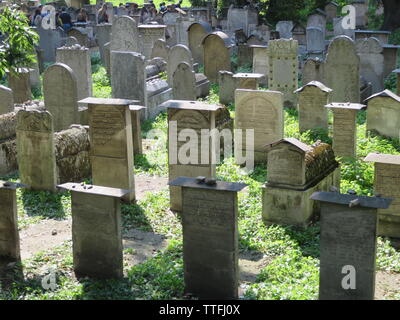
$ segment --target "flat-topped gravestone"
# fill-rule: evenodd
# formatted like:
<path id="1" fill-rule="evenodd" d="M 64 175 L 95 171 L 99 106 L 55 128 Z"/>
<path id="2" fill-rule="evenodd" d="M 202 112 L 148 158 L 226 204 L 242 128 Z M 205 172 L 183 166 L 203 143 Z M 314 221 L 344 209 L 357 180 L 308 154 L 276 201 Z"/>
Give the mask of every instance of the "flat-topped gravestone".
<path id="1" fill-rule="evenodd" d="M 65 183 L 57 187 L 71 191 L 72 232 L 73 250 L 73 261 L 75 274 L 79 278 L 85 277 L 96 278 L 123 278 L 123 262 L 122 229 L 120 202 L 120 198 L 129 194 L 131 190 L 127 190 L 93 185 L 88 185 L 76 183 Z"/>
<path id="2" fill-rule="evenodd" d="M 176 69 L 173 73 L 173 98 L 177 100 L 192 100 L 190 101 L 196 100 L 196 81 L 195 74 L 190 65 L 186 62 L 182 62 L 177 65 Z"/>
<path id="3" fill-rule="evenodd" d="M 384 90 L 369 97 L 364 101 L 368 104 L 367 113 L 367 131 L 372 131 L 372 133 L 391 138 L 398 139 L 400 138 L 400 97 L 388 90 Z"/>
<path id="4" fill-rule="evenodd" d="M 31 93 L 30 74 L 30 70 L 27 68 L 19 68 L 17 73 L 8 73 L 8 87 L 12 90 L 13 94 L 14 103 L 23 103 L 31 99 Z"/>
<path id="5" fill-rule="evenodd" d="M 374 162 L 375 171 L 374 176 L 374 190 L 375 194 L 380 195 L 384 197 L 393 198 L 393 201 L 388 209 L 378 209 L 378 216 L 379 220 L 378 227 L 378 235 L 389 237 L 400 238 L 400 187 L 399 189 L 400 181 L 400 155 L 370 153 L 364 160 L 367 162 Z"/>
<path id="6" fill-rule="evenodd" d="M 55 191 L 55 187 L 57 182 L 55 151 L 53 133 L 54 135 L 52 115 L 47 111 L 30 110 L 32 111 L 20 110 L 17 113 L 16 138 L 18 166 L 20 179 L 22 183 L 29 185 L 32 190 L 42 190 Z"/>
<path id="7" fill-rule="evenodd" d="M 354 7 L 355 11 L 356 17 L 355 25 L 357 29 L 363 29 L 367 26 L 368 22 L 368 0 L 354 0 L 356 1 L 351 1 L 350 4 Z"/>
<path id="8" fill-rule="evenodd" d="M 180 176 L 186 176 L 190 177 L 203 176 L 211 178 L 215 177 L 216 164 L 217 160 L 215 157 L 216 151 L 213 147 L 211 136 L 211 131 L 201 132 L 203 130 L 213 130 L 216 126 L 216 115 L 218 110 L 224 108 L 220 105 L 215 105 L 194 101 L 170 100 L 162 104 L 168 111 L 169 138 L 168 143 L 169 179 L 170 181 Z M 172 210 L 178 211 L 182 210 L 181 188 L 170 186 L 170 205 Z M 183 136 L 188 138 L 183 140 L 178 137 Z M 196 137 L 191 136 L 188 130 Z M 209 142 L 204 144 L 202 140 Z"/>
<path id="9" fill-rule="evenodd" d="M 265 76 L 260 83 L 261 84 L 267 85 L 268 83 L 269 69 L 268 48 L 269 47 L 263 46 L 253 45 L 253 64 L 252 62 L 253 67 L 252 69 L 253 73 L 259 73 L 264 75 Z"/>
<path id="10" fill-rule="evenodd" d="M 333 90 L 332 95 L 332 101 L 339 102 L 345 102 L 360 103 L 360 98 L 359 69 L 360 59 L 356 51 L 354 41 L 346 36 L 338 36 L 330 43 L 324 67 L 324 84 Z"/>
<path id="11" fill-rule="evenodd" d="M 130 190 L 130 193 L 122 198 L 129 203 L 135 201 L 134 167 L 131 114 L 129 106 L 135 104 L 134 100 L 115 99 L 87 98 L 78 102 L 88 105 L 89 119 L 89 129 L 91 145 L 90 153 L 92 166 L 92 174 L 93 184 L 97 185 Z"/>
<path id="12" fill-rule="evenodd" d="M 181 62 L 185 62 L 191 67 L 189 68 L 193 68 L 193 61 L 191 53 L 188 47 L 184 45 L 180 44 L 171 47 L 168 54 L 167 74 L 168 82 L 171 87 L 173 87 L 173 74 Z"/>
<path id="13" fill-rule="evenodd" d="M 208 184 L 204 181 L 198 183 L 196 178 L 181 177 L 169 182 L 170 186 L 182 188 L 182 215 L 183 237 L 183 252 L 184 270 L 185 292 L 201 299 L 238 299 L 239 274 L 238 259 L 238 207 L 237 192 L 244 188 L 247 184 L 217 181 L 213 184 Z"/>
<path id="14" fill-rule="evenodd" d="M 110 51 L 122 51 L 141 52 L 141 41 L 138 30 L 137 25 L 134 19 L 128 16 L 122 16 L 115 19 L 115 20 L 112 24 L 112 34 L 110 47 Z"/>
<path id="15" fill-rule="evenodd" d="M 269 41 L 268 53 L 269 55 L 269 77 L 268 82 L 270 90 L 284 92 L 284 106 L 291 107 L 295 107 L 297 104 L 295 91 L 298 87 L 298 58 L 297 54 L 298 46 L 298 42 L 295 40 L 280 39 L 278 40 L 273 40 Z"/>
<path id="16" fill-rule="evenodd" d="M 391 31 L 375 30 L 354 30 L 354 34 L 355 40 L 373 37 L 377 38 L 381 43 L 383 45 L 388 44 L 389 42 L 389 36 L 391 35 Z"/>
<path id="17" fill-rule="evenodd" d="M 241 136 L 242 140 L 241 146 L 241 150 L 235 150 L 235 154 L 242 153 L 254 152 L 254 159 L 256 163 L 265 162 L 267 157 L 265 145 L 274 142 L 283 138 L 284 131 L 283 104 L 283 93 L 275 91 L 261 91 L 255 90 L 237 89 L 235 92 L 235 104 L 236 108 L 235 129 L 248 130 L 246 129 L 254 130 L 254 146 L 246 146 L 246 135 L 242 132 Z M 237 143 L 234 144 L 236 148 Z"/>
<path id="18" fill-rule="evenodd" d="M 142 47 L 141 53 L 145 56 L 146 60 L 151 58 L 153 46 L 155 42 L 159 39 L 165 40 L 165 31 L 166 27 L 165 25 L 153 24 L 142 24 L 138 26 L 138 30 L 141 37 Z"/>
<path id="19" fill-rule="evenodd" d="M 361 104 L 351 103 L 331 103 L 325 106 L 327 108 L 332 109 L 334 118 L 333 123 L 333 148 L 337 156 L 346 157 L 356 157 L 356 115 L 359 110 L 366 108 L 366 106 Z"/>
<path id="20" fill-rule="evenodd" d="M 316 192 L 310 198 L 320 202 L 321 209 L 320 228 L 320 271 L 319 300 L 374 300 L 375 282 L 376 241 L 377 231 L 377 210 L 389 207 L 391 199 L 344 194 L 333 192 Z"/>
<path id="21" fill-rule="evenodd" d="M 155 58 L 158 57 L 163 59 L 168 62 L 168 58 L 169 46 L 167 46 L 166 41 L 163 39 L 158 39 L 154 42 L 153 47 L 151 53 L 151 58 Z"/>
<path id="22" fill-rule="evenodd" d="M 237 73 L 233 75 L 233 77 L 236 82 L 236 88 L 257 90 L 260 81 L 264 76 L 263 74 L 257 73 Z"/>
<path id="23" fill-rule="evenodd" d="M 134 154 L 141 154 L 143 153 L 142 146 L 141 123 L 141 113 L 145 108 L 144 106 L 136 105 L 130 105 L 129 108 L 131 115 L 132 130 L 133 148 Z"/>
<path id="24" fill-rule="evenodd" d="M 202 40 L 208 33 L 212 32 L 211 25 L 205 22 L 199 21 L 201 22 L 196 22 L 191 24 L 187 30 L 188 34 L 189 49 L 192 53 L 193 57 L 195 63 L 204 64 L 204 54 L 202 46 Z"/>
<path id="25" fill-rule="evenodd" d="M 396 68 L 398 64 L 397 63 L 398 54 L 400 47 L 400 45 L 386 44 L 384 45 L 383 46 L 384 66 L 383 78 L 384 77 L 385 78 L 390 75 L 394 68 Z"/>
<path id="26" fill-rule="evenodd" d="M 11 89 L 6 87 L 2 85 L 0 85 L 0 115 L 14 111 L 14 104 L 13 93 Z"/>
<path id="27" fill-rule="evenodd" d="M 297 90 L 298 96 L 299 125 L 300 132 L 302 132 L 318 128 L 328 129 L 328 119 L 327 110 L 324 106 L 330 102 L 330 97 L 332 90 L 321 83 L 317 81 L 312 81 Z"/>
<path id="28" fill-rule="evenodd" d="M 45 107 L 51 114 L 53 118 L 54 128 L 55 131 L 60 131 L 68 128 L 72 124 L 79 123 L 77 79 L 73 71 L 68 65 L 57 63 L 47 68 L 43 76 L 43 91 Z"/>

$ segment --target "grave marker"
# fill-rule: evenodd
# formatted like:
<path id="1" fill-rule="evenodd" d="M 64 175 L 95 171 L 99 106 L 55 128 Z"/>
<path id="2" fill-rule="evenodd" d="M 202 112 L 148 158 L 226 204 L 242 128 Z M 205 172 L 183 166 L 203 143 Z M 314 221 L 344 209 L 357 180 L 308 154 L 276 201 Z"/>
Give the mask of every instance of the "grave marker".
<path id="1" fill-rule="evenodd" d="M 0 85 L 0 115 L 14 111 L 14 106 L 13 93 L 11 89 L 6 87 L 2 85 Z"/>

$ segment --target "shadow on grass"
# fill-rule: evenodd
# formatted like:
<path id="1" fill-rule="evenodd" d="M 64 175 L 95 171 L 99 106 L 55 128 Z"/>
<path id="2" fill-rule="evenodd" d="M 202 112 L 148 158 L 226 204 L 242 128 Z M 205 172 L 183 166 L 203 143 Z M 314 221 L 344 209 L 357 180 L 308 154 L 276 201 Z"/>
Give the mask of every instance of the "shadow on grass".
<path id="1" fill-rule="evenodd" d="M 142 231 L 150 232 L 154 232 L 150 222 L 147 217 L 143 209 L 140 205 L 136 204 L 126 204 L 122 203 L 121 208 L 122 224 L 123 228 L 136 228 Z"/>
<path id="2" fill-rule="evenodd" d="M 35 191 L 26 189 L 22 189 L 22 201 L 25 213 L 29 216 L 42 216 L 47 218 L 51 218 L 62 219 L 66 218 L 66 213 L 61 199 L 69 194 L 66 192 L 60 192 L 54 193 L 47 191 Z"/>

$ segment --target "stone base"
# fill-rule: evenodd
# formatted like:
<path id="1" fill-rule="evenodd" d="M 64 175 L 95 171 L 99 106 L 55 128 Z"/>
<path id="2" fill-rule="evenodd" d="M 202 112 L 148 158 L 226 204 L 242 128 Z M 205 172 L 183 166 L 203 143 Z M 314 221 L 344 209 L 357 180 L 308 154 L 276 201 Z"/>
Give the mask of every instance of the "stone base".
<path id="1" fill-rule="evenodd" d="M 197 74 L 196 75 L 196 96 L 197 98 L 201 98 L 205 97 L 209 95 L 210 87 L 210 83 L 206 77 L 205 78 L 204 74 L 199 73 Z"/>
<path id="2" fill-rule="evenodd" d="M 262 187 L 262 215 L 263 221 L 267 224 L 274 224 L 293 225 L 301 227 L 306 227 L 314 217 L 315 218 L 319 217 L 320 209 L 319 202 L 310 199 L 310 196 L 317 191 L 329 191 L 331 186 L 340 187 L 340 167 L 338 167 L 317 184 L 305 190 L 297 190 L 274 187 L 266 185 Z"/>
<path id="3" fill-rule="evenodd" d="M 377 233 L 379 236 L 383 236 L 396 238 L 400 238 L 400 216 L 391 215 L 382 213 L 379 213 L 378 228 Z"/>

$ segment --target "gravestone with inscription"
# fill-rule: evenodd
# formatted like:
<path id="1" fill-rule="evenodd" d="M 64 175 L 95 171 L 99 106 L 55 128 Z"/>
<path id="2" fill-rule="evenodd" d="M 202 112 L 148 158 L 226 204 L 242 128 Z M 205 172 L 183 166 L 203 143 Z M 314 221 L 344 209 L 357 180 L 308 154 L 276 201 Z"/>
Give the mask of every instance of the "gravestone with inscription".
<path id="1" fill-rule="evenodd" d="M 327 108 L 332 109 L 333 113 L 333 148 L 337 156 L 344 157 L 356 157 L 356 115 L 359 110 L 366 108 L 366 106 L 361 104 L 353 103 L 338 103 L 334 102 L 324 106 Z"/>
<path id="2" fill-rule="evenodd" d="M 110 46 L 110 51 L 122 51 L 141 52 L 141 41 L 139 32 L 137 26 L 137 24 L 133 18 L 126 16 L 123 16 L 116 18 L 112 25 L 112 34 Z"/>
<path id="3" fill-rule="evenodd" d="M 11 89 L 6 87 L 2 85 L 0 85 L 0 115 L 14 111 L 14 106 L 13 93 Z"/>
<path id="4" fill-rule="evenodd" d="M 47 111 L 30 110 L 32 111 L 19 110 L 17 114 L 16 137 L 17 156 L 20 179 L 22 183 L 29 185 L 32 190 L 43 190 L 54 191 L 57 183 L 56 164 L 56 158 L 55 153 L 53 124 L 52 115 Z"/>
<path id="5" fill-rule="evenodd" d="M 92 168 L 92 176 L 93 184 L 115 188 L 122 188 L 131 191 L 122 198 L 127 202 L 131 202 L 135 201 L 134 165 L 133 153 L 132 129 L 130 105 L 134 105 L 137 101 L 122 99 L 110 99 L 94 98 L 90 97 L 78 102 L 88 105 L 89 119 L 89 129 L 91 145 L 90 153 Z"/>
<path id="6" fill-rule="evenodd" d="M 315 58 L 311 58 L 307 59 L 303 67 L 302 74 L 302 81 L 303 85 L 307 84 L 312 81 L 317 81 L 323 83 L 324 83 L 324 63 L 320 58 L 316 57 Z"/>
<path id="7" fill-rule="evenodd" d="M 216 181 L 212 184 L 205 180 L 187 177 L 180 177 L 168 183 L 172 187 L 182 188 L 182 215 L 183 237 L 183 250 L 185 293 L 193 295 L 201 299 L 238 299 L 239 274 L 238 257 L 238 205 L 237 192 L 247 186 L 242 183 L 235 183 Z"/>
<path id="8" fill-rule="evenodd" d="M 190 25 L 187 31 L 188 35 L 189 48 L 192 53 L 193 57 L 195 63 L 204 64 L 204 54 L 202 44 L 202 40 L 206 35 L 212 31 L 211 27 L 208 23 L 204 22 L 195 22 Z"/>
<path id="9" fill-rule="evenodd" d="M 127 190 L 94 185 L 89 185 L 74 183 L 65 183 L 57 187 L 71 191 L 72 232 L 73 254 L 73 262 L 75 274 L 79 278 L 87 277 L 104 279 L 113 278 L 123 278 L 123 254 L 122 235 L 121 208 L 120 198 L 129 194 L 131 190 Z"/>
<path id="10" fill-rule="evenodd" d="M 186 62 L 182 62 L 177 65 L 176 69 L 173 73 L 173 98 L 176 100 L 192 100 L 190 101 L 196 100 L 196 81 L 195 74 L 190 65 Z"/>
<path id="11" fill-rule="evenodd" d="M 141 53 L 145 56 L 146 60 L 151 59 L 152 54 L 152 50 L 155 42 L 159 39 L 165 40 L 165 31 L 166 27 L 165 25 L 151 24 L 143 24 L 138 26 L 139 35 L 140 35 L 142 44 Z"/>
<path id="12" fill-rule="evenodd" d="M 400 187 L 399 189 L 400 181 L 400 155 L 383 154 L 375 153 L 371 153 L 363 160 L 367 162 L 374 162 L 375 171 L 374 176 L 374 191 L 376 195 L 380 195 L 384 197 L 393 198 L 390 208 L 386 209 L 378 209 L 378 217 L 379 221 L 378 226 L 378 235 L 387 237 L 400 238 Z"/>
<path id="13" fill-rule="evenodd" d="M 235 92 L 235 104 L 236 108 L 235 125 L 235 129 L 248 130 L 246 129 L 254 130 L 254 146 L 246 146 L 246 135 L 242 132 L 241 137 L 242 141 L 241 146 L 241 150 L 235 150 L 235 154 L 239 153 L 241 154 L 250 152 L 254 152 L 254 159 L 255 163 L 266 162 L 267 156 L 265 145 L 272 143 L 283 138 L 284 130 L 283 99 L 282 93 L 275 91 L 263 91 L 243 89 L 237 89 Z"/>
<path id="14" fill-rule="evenodd" d="M 201 129 L 213 130 L 216 126 L 216 115 L 218 110 L 224 108 L 220 105 L 208 104 L 203 102 L 176 100 L 170 100 L 162 104 L 168 111 L 168 123 L 169 129 L 168 152 L 169 179 L 170 181 L 180 176 L 194 177 L 203 176 L 210 178 L 215 178 L 216 162 L 215 156 L 216 152 L 211 142 L 211 132 L 202 136 Z M 182 207 L 181 188 L 172 186 L 170 188 L 170 206 L 173 211 L 181 211 Z M 202 140 L 208 141 L 208 145 L 205 143 Z M 181 136 L 186 137 L 183 141 Z"/>
<path id="15" fill-rule="evenodd" d="M 319 299 L 324 300 L 374 300 L 375 288 L 375 271 L 377 224 L 377 210 L 389 207 L 391 199 L 344 194 L 336 192 L 316 192 L 310 198 L 320 203 L 321 208 L 320 227 L 320 270 Z"/>
<path id="16" fill-rule="evenodd" d="M 332 90 L 321 83 L 317 81 L 312 81 L 297 90 L 298 96 L 299 125 L 299 131 L 302 132 L 318 128 L 328 129 L 328 117 L 327 110 L 324 106 L 330 102 L 330 97 Z"/>
<path id="17" fill-rule="evenodd" d="M 173 74 L 177 68 L 180 63 L 185 62 L 189 65 L 192 70 L 193 66 L 193 59 L 190 51 L 188 47 L 184 45 L 180 44 L 174 46 L 169 50 L 168 55 L 167 74 L 168 82 L 171 87 L 173 87 Z"/>
<path id="18" fill-rule="evenodd" d="M 163 59 L 167 62 L 168 60 L 169 45 L 168 47 L 164 39 L 158 39 L 154 41 L 153 47 L 151 53 L 151 58 L 154 58 L 159 57 Z"/>

